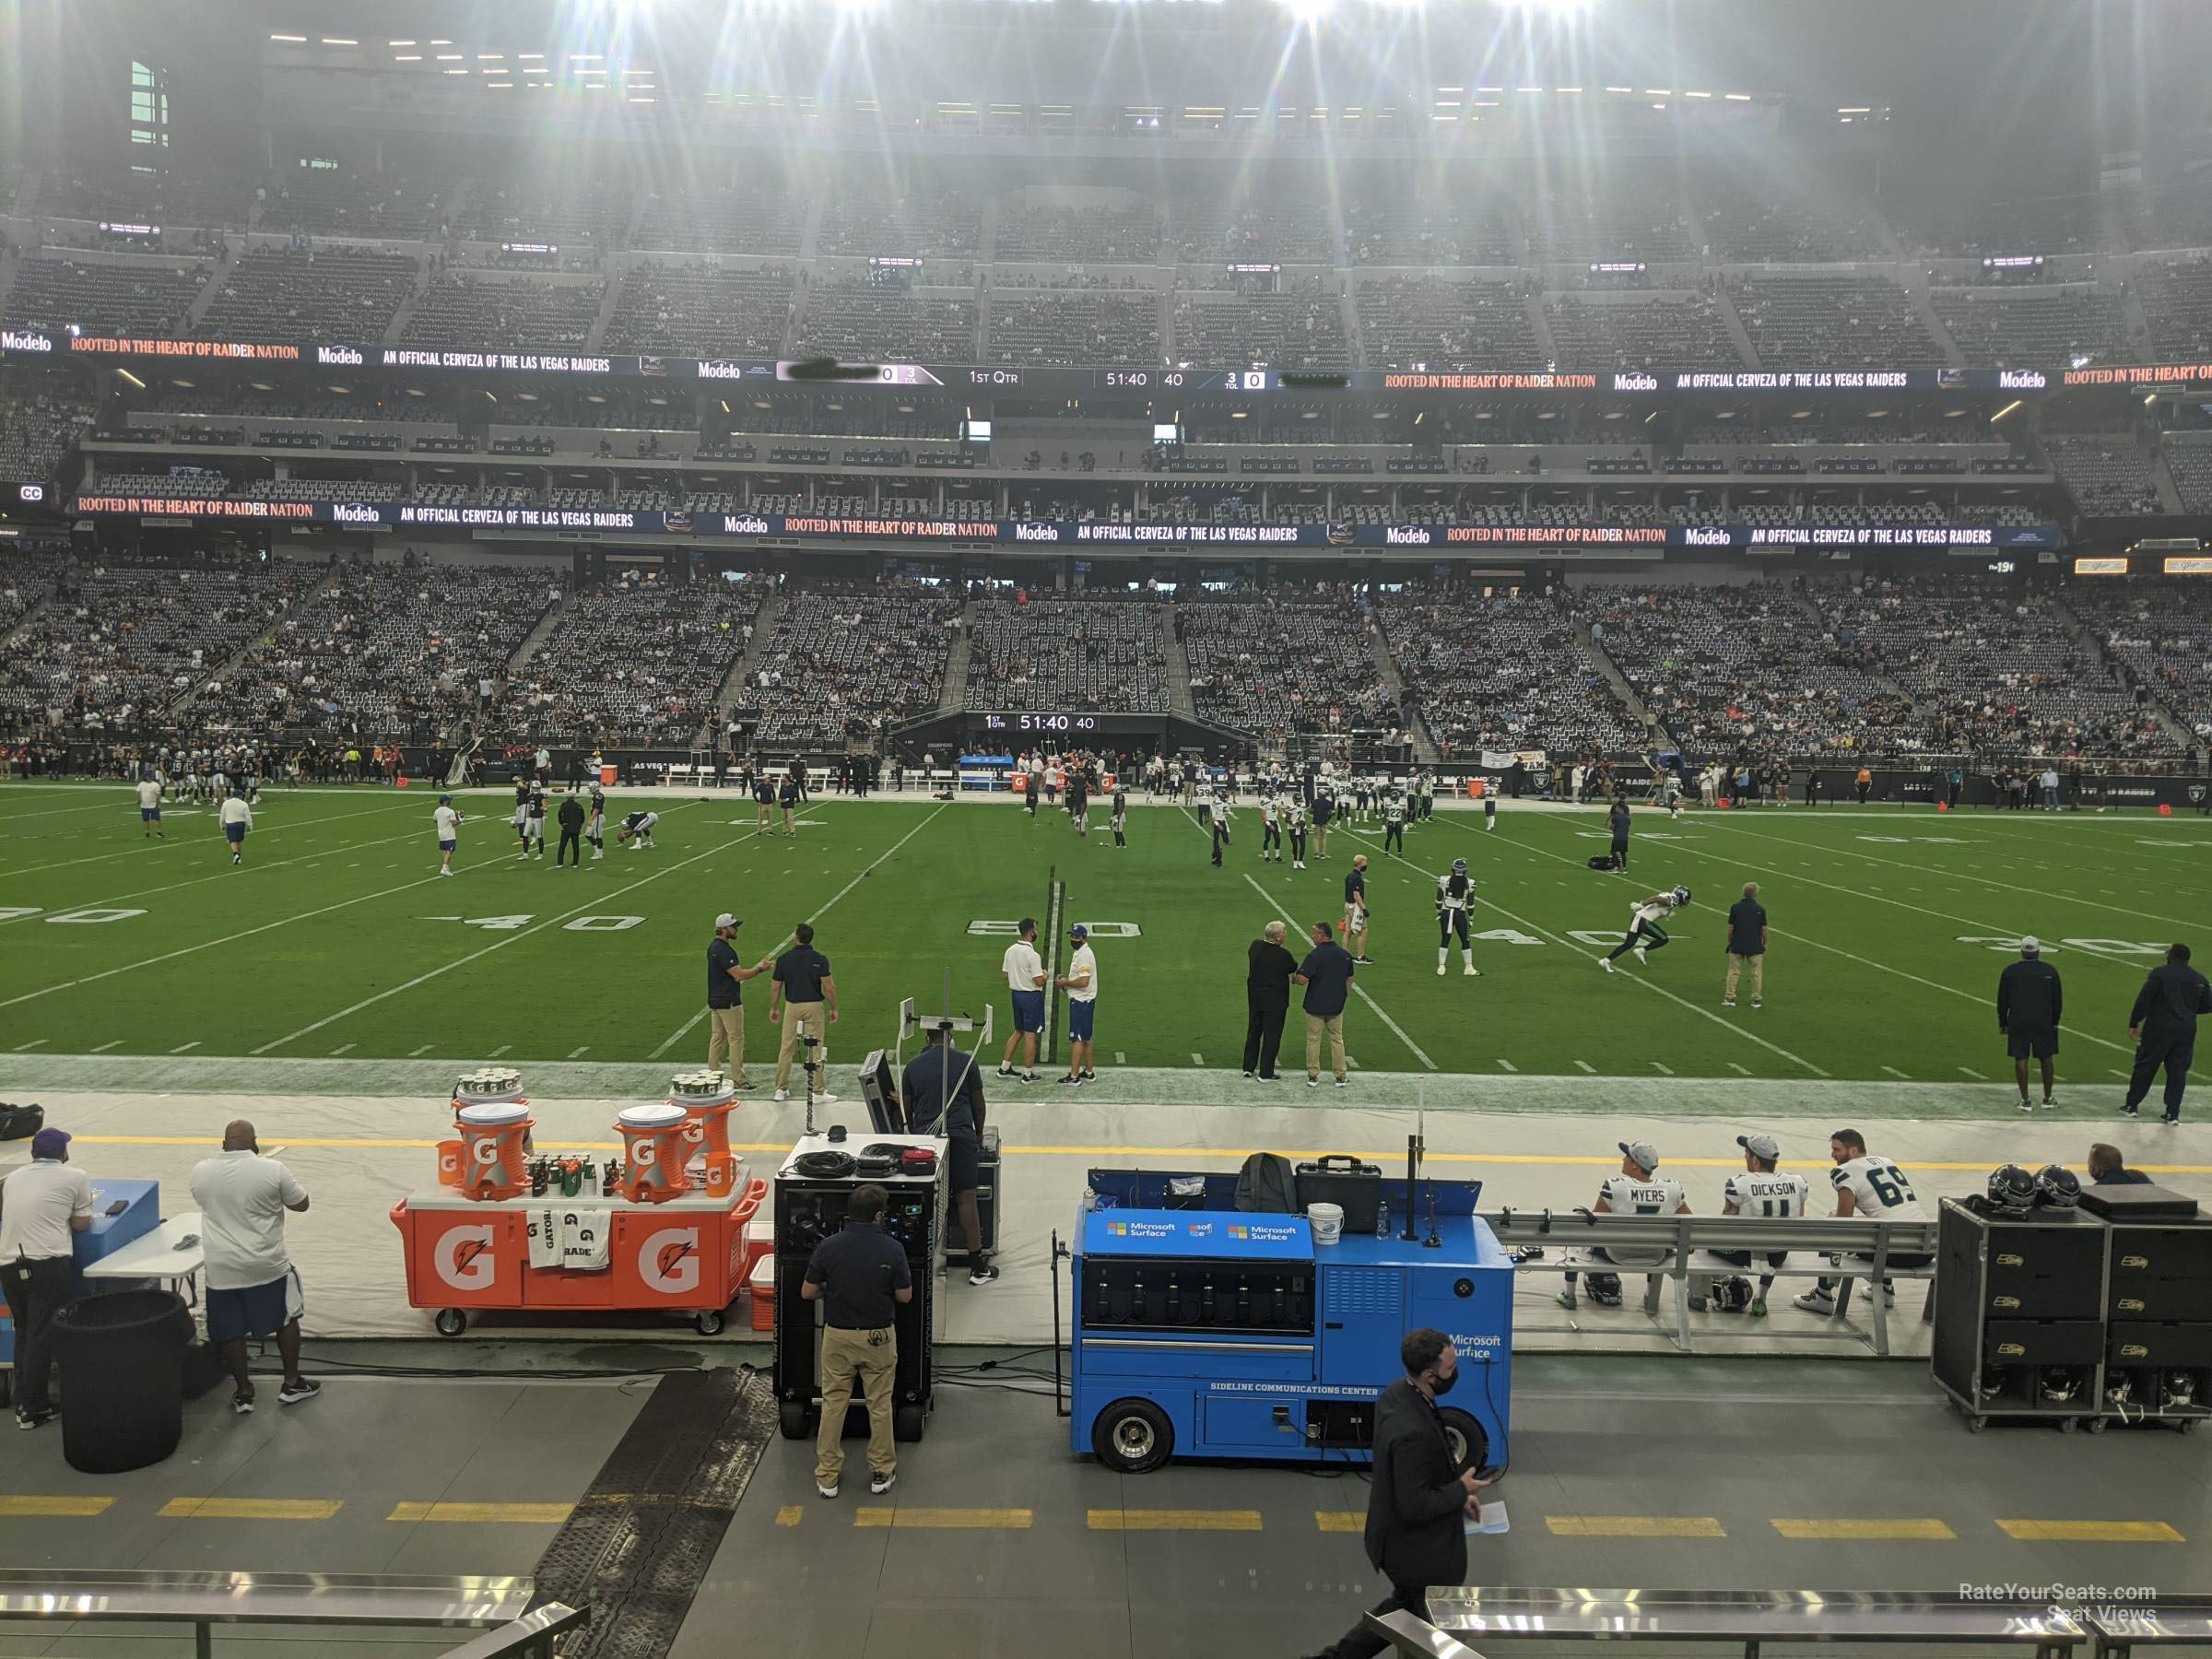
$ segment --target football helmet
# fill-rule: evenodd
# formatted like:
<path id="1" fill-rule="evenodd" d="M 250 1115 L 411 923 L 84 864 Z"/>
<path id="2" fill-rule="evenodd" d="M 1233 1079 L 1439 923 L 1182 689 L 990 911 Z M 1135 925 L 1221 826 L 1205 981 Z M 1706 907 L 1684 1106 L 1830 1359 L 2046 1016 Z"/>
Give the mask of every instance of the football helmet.
<path id="1" fill-rule="evenodd" d="M 2023 1167 L 2008 1163 L 1992 1171 L 1987 1180 L 1985 1193 L 1988 1204 L 1993 1209 L 2010 1214 L 2025 1214 L 2034 1204 L 2038 1195 L 2037 1181 Z"/>
<path id="2" fill-rule="evenodd" d="M 1691 900 L 1691 889 L 1687 886 L 1677 886 L 1672 889 L 1672 896 L 1677 906 L 1687 906 Z"/>
<path id="3" fill-rule="evenodd" d="M 1468 862 L 1464 858 L 1453 859 L 1451 868 L 1451 873 L 1455 876 L 1465 876 L 1468 872 Z"/>
<path id="4" fill-rule="evenodd" d="M 2069 1169 L 2054 1164 L 2043 1166 L 2036 1174 L 2035 1179 L 2039 1200 L 2043 1206 L 2053 1208 L 2073 1208 L 2078 1205 L 2081 1194 L 2080 1181 Z"/>

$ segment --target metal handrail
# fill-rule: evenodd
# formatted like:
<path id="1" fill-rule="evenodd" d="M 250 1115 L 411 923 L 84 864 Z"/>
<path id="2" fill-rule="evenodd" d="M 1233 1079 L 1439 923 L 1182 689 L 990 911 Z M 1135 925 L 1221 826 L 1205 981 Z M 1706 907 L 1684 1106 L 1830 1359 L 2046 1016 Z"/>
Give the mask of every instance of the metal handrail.
<path id="1" fill-rule="evenodd" d="M 2062 1609 L 2045 1603 L 1975 1602 L 1951 1597 L 1882 1592 L 1626 1590 L 1449 1586 L 1427 1592 L 1428 1620 L 1406 1614 L 1367 1618 L 1367 1627 L 1402 1653 L 1436 1659 L 1469 1650 L 1435 1645 L 1472 1635 L 1488 1644 L 1519 1640 L 1703 1641 L 1740 1644 L 1746 1659 L 1758 1659 L 1763 1642 L 1915 1643 L 1935 1646 L 1992 1645 L 2032 1648 L 2038 1659 L 2066 1659 L 2077 1647 L 2096 1641 L 2101 1652 L 2107 1641 L 2098 1623 L 2104 1609 Z M 2192 1640 L 2179 1631 L 2166 1640 Z"/>
<path id="2" fill-rule="evenodd" d="M 255 1573 L 217 1571 L 30 1570 L 0 1570 L 0 1618 L 76 1622 L 132 1621 L 191 1625 L 198 1659 L 209 1659 L 214 1626 L 233 1624 L 377 1627 L 479 1628 L 510 1625 L 526 1615 L 536 1586 L 530 1576 L 414 1577 L 312 1573 Z"/>
<path id="3" fill-rule="evenodd" d="M 589 1608 L 573 1608 L 558 1602 L 549 1603 L 500 1628 L 487 1632 L 445 1654 L 445 1659 L 554 1659 L 556 1640 L 571 1630 L 582 1629 L 591 1621 Z"/>

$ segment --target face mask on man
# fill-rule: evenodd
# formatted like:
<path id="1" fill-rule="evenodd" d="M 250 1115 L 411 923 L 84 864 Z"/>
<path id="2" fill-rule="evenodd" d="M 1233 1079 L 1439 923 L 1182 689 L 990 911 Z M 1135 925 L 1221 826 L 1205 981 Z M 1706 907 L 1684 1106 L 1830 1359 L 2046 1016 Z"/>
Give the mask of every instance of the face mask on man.
<path id="1" fill-rule="evenodd" d="M 1459 1379 L 1460 1374 L 1456 1369 L 1448 1373 L 1431 1373 L 1431 1391 L 1434 1395 L 1441 1396 L 1450 1393 Z"/>

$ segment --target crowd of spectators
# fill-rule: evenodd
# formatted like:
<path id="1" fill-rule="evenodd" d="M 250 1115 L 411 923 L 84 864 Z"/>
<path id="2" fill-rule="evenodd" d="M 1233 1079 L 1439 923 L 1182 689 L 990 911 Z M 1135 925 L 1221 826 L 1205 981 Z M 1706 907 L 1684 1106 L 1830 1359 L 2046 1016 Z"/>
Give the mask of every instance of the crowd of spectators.
<path id="1" fill-rule="evenodd" d="M 1018 193 L 999 199 L 994 251 L 996 260 L 1152 265 L 1157 260 L 1163 229 L 1161 216 L 1152 207 L 1074 206 L 1030 201 Z"/>
<path id="2" fill-rule="evenodd" d="M 1371 368 L 1409 371 L 1418 365 L 1438 371 L 1470 369 L 1543 370 L 1547 361 L 1527 312 L 1522 281 L 1438 280 L 1416 276 L 1365 278 L 1356 288 L 1364 360 Z"/>
<path id="3" fill-rule="evenodd" d="M 28 383 L 0 397 L 0 480 L 50 483 L 63 457 L 91 429 L 96 413 L 91 404 L 59 384 Z"/>
<path id="4" fill-rule="evenodd" d="M 2139 265 L 2134 286 L 2146 318 L 2152 354 L 2158 361 L 2199 362 L 2212 359 L 2212 259 L 2201 256 L 2193 259 Z"/>
<path id="5" fill-rule="evenodd" d="M 1842 199 L 1823 202 L 1784 195 L 1776 181 L 1763 178 L 1720 181 L 1700 194 L 1700 215 L 1710 253 L 1718 262 L 1759 264 L 1841 263 L 1885 256 L 1887 240 L 1871 207 Z"/>
<path id="6" fill-rule="evenodd" d="M 1086 600 L 994 596 L 977 600 L 970 626 L 971 652 L 964 705 L 971 710 L 1066 707 L 1108 712 L 1159 712 L 1169 707 L 1165 649 L 1168 606 L 1157 601 L 1098 597 Z"/>
<path id="7" fill-rule="evenodd" d="M 2212 512 L 2212 441 L 2205 441 L 2202 434 L 2186 436 L 2167 432 L 2161 451 L 2185 511 L 2192 512 Z"/>
<path id="8" fill-rule="evenodd" d="M 1546 315 L 1561 367 L 1594 370 L 1739 369 L 1745 366 L 1715 300 L 1703 292 L 1658 298 L 1601 298 L 1568 293 L 1547 297 Z"/>
<path id="9" fill-rule="evenodd" d="M 440 186 L 394 174 L 382 177 L 353 174 L 345 170 L 318 171 L 302 166 L 279 176 L 261 190 L 257 229 L 320 233 L 387 240 L 418 239 L 436 232 L 440 226 Z"/>
<path id="10" fill-rule="evenodd" d="M 939 706 L 963 603 L 958 594 L 948 589 L 888 582 L 872 586 L 836 585 L 784 590 L 775 618 L 735 707 L 755 714 L 754 747 L 771 754 L 806 748 L 872 748 L 891 724 L 934 712 Z"/>
<path id="11" fill-rule="evenodd" d="M 800 253 L 807 210 L 806 196 L 771 180 L 750 179 L 738 188 L 700 186 L 688 191 L 648 195 L 641 206 L 630 242 L 639 250 L 748 254 L 790 257 Z"/>
<path id="12" fill-rule="evenodd" d="M 47 254 L 21 260 L 2 313 L 7 327 L 41 330 L 51 335 L 64 335 L 73 324 L 89 335 L 173 336 L 182 333 L 191 309 L 211 273 L 207 263 L 154 256 L 111 260 L 83 260 Z"/>
<path id="13" fill-rule="evenodd" d="M 1463 760 L 1491 751 L 1639 748 L 1645 740 L 1577 644 L 1572 617 L 1559 594 L 1467 588 L 1408 589 L 1381 597 L 1380 618 L 1409 705 L 1418 715 L 1443 758 Z"/>
<path id="14" fill-rule="evenodd" d="M 378 343 L 415 285 L 420 266 L 414 257 L 335 245 L 319 249 L 264 248 L 246 253 L 226 272 L 212 301 L 194 332 L 202 337 L 222 340 L 336 341 L 366 346 Z"/>
<path id="15" fill-rule="evenodd" d="M 973 290 L 898 288 L 861 283 L 822 283 L 809 284 L 794 336 L 798 357 L 831 356 L 845 361 L 969 362 L 975 359 L 978 305 Z"/>
<path id="16" fill-rule="evenodd" d="M 1323 370 L 1349 368 L 1351 356 L 1344 330 L 1341 301 L 1334 292 L 1260 294 L 1237 297 L 1223 294 L 1185 292 L 1177 296 L 1173 309 L 1174 350 L 1179 360 L 1199 364 L 1265 365 L 1280 370 Z"/>
<path id="17" fill-rule="evenodd" d="M 974 258 L 981 251 L 982 201 L 971 192 L 951 182 L 910 181 L 899 186 L 842 179 L 826 195 L 818 238 L 818 253 L 835 255 L 918 257 L 925 260 Z"/>
<path id="18" fill-rule="evenodd" d="M 1265 593 L 1243 591 L 1181 596 L 1173 613 L 1187 661 L 1194 708 L 1201 718 L 1251 732 L 1265 747 L 1279 747 L 1295 736 L 1395 730 L 1400 717 L 1375 660 L 1375 628 L 1365 604 L 1346 584 L 1290 584 Z"/>
<path id="19" fill-rule="evenodd" d="M 1118 291 L 1080 288 L 995 288 L 989 294 L 986 360 L 995 363 L 1074 366 L 1097 364 L 1142 366 L 1157 364 L 1161 357 L 1159 295 L 1152 290 Z"/>
<path id="20" fill-rule="evenodd" d="M 1509 265 L 1515 261 L 1515 241 L 1500 202 L 1476 193 L 1444 192 L 1409 195 L 1385 188 L 1349 194 L 1343 205 L 1347 253 L 1356 265 L 1434 267 Z"/>
<path id="21" fill-rule="evenodd" d="M 701 265 L 668 265 L 653 261 L 633 266 L 621 279 L 602 347 L 609 352 L 774 359 L 780 356 L 794 290 L 794 275 L 782 265 L 747 268 Z"/>
<path id="22" fill-rule="evenodd" d="M 2083 581 L 2066 588 L 2065 604 L 2102 644 L 2111 658 L 2202 741 L 2212 739 L 2212 588 L 2198 579 L 2157 577 Z"/>
<path id="23" fill-rule="evenodd" d="M 2147 456 L 2130 432 L 2097 434 L 2044 434 L 2041 441 L 2053 468 L 2084 513 L 2091 515 L 2155 514 L 2163 511 Z"/>
<path id="24" fill-rule="evenodd" d="M 679 584 L 627 574 L 621 580 L 564 595 L 557 621 L 509 682 L 493 719 L 513 736 L 581 746 L 646 745 L 683 747 L 694 741 L 714 715 L 718 691 L 747 649 L 767 587 L 759 580 L 733 582 L 706 579 Z"/>
<path id="25" fill-rule="evenodd" d="M 1763 368 L 1901 369 L 1942 367 L 1944 359 L 1904 289 L 1886 277 L 1841 276 L 1743 278 L 1733 286 L 1734 302 Z"/>
<path id="26" fill-rule="evenodd" d="M 526 278 L 496 279 L 446 270 L 416 301 L 402 335 L 406 346 L 453 349 L 535 347 L 552 349 L 582 347 L 596 319 L 604 289 L 597 281 L 556 282 Z"/>
<path id="27" fill-rule="evenodd" d="M 480 682 L 503 678 L 509 659 L 559 591 L 541 571 L 459 565 L 357 564 L 280 568 L 288 587 L 273 623 L 210 701 L 228 717 L 267 728 L 372 730 L 418 742 L 444 736 L 458 718 L 478 708 Z"/>
<path id="28" fill-rule="evenodd" d="M 1972 367 L 2062 369 L 2077 358 L 2104 361 L 2126 361 L 2132 358 L 2121 298 L 2115 293 L 2089 287 L 2053 287 L 2040 288 L 1936 288 L 1930 297 L 1936 314 Z"/>

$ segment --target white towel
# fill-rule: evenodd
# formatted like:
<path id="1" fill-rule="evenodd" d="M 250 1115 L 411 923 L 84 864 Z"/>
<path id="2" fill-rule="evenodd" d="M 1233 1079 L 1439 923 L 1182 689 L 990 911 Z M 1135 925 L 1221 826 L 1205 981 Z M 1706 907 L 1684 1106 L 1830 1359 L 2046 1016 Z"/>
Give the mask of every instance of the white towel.
<path id="1" fill-rule="evenodd" d="M 559 1265 L 566 1269 L 583 1271 L 605 1271 L 609 1264 L 606 1213 L 596 1211 L 562 1211 L 559 1217 Z"/>
<path id="2" fill-rule="evenodd" d="M 534 1269 L 559 1268 L 562 1264 L 557 1213 L 549 1208 L 532 1208 L 526 1212 L 527 1250 L 529 1265 Z"/>

